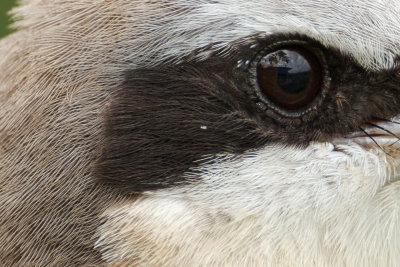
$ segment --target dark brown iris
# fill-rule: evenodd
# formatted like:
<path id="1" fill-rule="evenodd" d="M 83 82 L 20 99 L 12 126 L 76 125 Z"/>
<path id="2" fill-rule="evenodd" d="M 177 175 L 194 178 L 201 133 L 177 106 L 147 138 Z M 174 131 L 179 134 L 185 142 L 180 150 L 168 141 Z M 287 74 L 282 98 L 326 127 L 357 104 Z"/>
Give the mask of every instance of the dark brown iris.
<path id="1" fill-rule="evenodd" d="M 299 47 L 289 47 L 274 51 L 262 57 L 257 66 L 257 79 L 261 92 L 269 101 L 282 108 L 290 111 L 294 111 L 305 108 L 313 101 L 320 91 L 322 78 L 322 73 L 321 66 L 318 59 L 314 54 L 303 48 Z"/>

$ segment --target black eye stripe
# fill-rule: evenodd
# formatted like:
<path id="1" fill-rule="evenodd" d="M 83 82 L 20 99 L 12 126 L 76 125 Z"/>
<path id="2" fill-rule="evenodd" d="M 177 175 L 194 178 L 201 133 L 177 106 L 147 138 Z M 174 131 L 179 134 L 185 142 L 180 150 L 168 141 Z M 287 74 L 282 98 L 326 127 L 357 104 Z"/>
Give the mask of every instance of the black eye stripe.
<path id="1" fill-rule="evenodd" d="M 324 142 L 359 129 L 360 124 L 370 120 L 372 115 L 388 119 L 400 111 L 398 84 L 398 75 L 391 73 L 368 73 L 348 57 L 331 48 L 325 48 L 320 44 L 306 38 L 302 41 L 289 41 L 299 40 L 302 36 L 280 36 L 257 41 L 259 45 L 255 47 L 239 44 L 231 50 L 229 56 L 217 53 L 202 61 L 187 60 L 179 64 L 167 64 L 148 69 L 134 69 L 126 73 L 126 80 L 112 95 L 111 105 L 104 112 L 104 126 L 102 130 L 102 141 L 99 145 L 99 156 L 94 168 L 93 174 L 96 179 L 123 191 L 139 193 L 146 191 L 178 186 L 188 183 L 202 182 L 196 168 L 215 155 L 226 153 L 237 155 L 275 143 L 305 147 L 312 141 Z M 321 89 L 311 104 L 299 110 L 287 110 L 275 104 L 254 87 L 250 80 L 257 81 L 257 66 L 261 59 L 270 53 L 280 50 L 288 50 L 298 47 L 309 50 L 317 58 L 322 70 Z M 289 90 L 288 94 L 296 94 L 296 90 Z M 308 58 L 303 52 L 303 57 Z"/>

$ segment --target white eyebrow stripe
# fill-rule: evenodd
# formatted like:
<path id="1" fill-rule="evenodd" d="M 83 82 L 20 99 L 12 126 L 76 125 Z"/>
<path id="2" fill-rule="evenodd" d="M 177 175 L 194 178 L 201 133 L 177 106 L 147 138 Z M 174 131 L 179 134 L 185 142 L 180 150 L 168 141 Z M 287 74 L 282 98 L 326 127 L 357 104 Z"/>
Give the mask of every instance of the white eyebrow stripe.
<path id="1" fill-rule="evenodd" d="M 305 0 L 255 0 L 251 1 L 237 0 L 193 1 L 187 0 L 179 0 L 172 3 L 186 12 L 167 12 L 160 16 L 160 21 L 168 21 L 168 23 L 161 23 L 151 26 L 152 20 L 144 21 L 153 31 L 144 37 L 147 41 L 154 39 L 159 41 L 162 35 L 162 41 L 153 46 L 152 52 L 158 55 L 152 59 L 161 60 L 168 58 L 180 58 L 194 50 L 212 43 L 221 43 L 215 49 L 228 46 L 233 41 L 262 32 L 268 35 L 276 33 L 294 33 L 303 34 L 319 41 L 323 44 L 338 49 L 343 53 L 351 56 L 362 66 L 371 70 L 382 70 L 396 67 L 396 58 L 400 53 L 400 20 L 398 14 L 400 14 L 400 1 L 387 0 L 365 2 L 361 0 L 346 1 L 320 0 L 309 1 Z"/>

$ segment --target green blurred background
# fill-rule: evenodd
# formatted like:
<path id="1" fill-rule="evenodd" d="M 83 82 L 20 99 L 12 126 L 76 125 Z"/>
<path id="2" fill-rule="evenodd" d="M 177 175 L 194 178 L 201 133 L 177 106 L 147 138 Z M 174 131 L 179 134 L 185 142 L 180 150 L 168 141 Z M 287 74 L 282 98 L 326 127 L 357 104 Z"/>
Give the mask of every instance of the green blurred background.
<path id="1" fill-rule="evenodd" d="M 0 0 L 0 38 L 3 37 L 9 33 L 10 33 L 10 30 L 7 28 L 11 21 L 10 20 L 9 16 L 7 16 L 7 12 L 15 5 L 16 1 L 14 0 Z"/>

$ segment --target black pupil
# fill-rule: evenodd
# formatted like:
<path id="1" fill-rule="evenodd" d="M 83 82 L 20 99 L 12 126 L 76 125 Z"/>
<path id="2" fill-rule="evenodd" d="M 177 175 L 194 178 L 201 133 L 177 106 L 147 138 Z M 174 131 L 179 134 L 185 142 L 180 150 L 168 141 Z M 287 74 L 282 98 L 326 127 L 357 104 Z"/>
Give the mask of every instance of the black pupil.
<path id="1" fill-rule="evenodd" d="M 258 62 L 257 69 L 257 80 L 262 93 L 267 98 L 275 104 L 287 110 L 297 110 L 305 107 L 311 103 L 318 94 L 320 88 L 321 74 L 321 70 L 319 62 L 315 55 L 308 51 L 302 48 L 288 48 L 272 52 L 266 55 Z"/>

